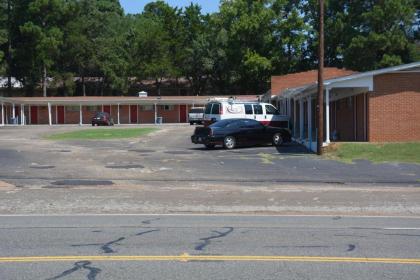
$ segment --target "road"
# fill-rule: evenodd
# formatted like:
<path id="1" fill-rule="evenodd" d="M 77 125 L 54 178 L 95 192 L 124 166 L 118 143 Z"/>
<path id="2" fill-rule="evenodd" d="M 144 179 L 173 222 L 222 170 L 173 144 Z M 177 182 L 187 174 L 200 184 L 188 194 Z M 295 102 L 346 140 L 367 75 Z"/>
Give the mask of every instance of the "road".
<path id="1" fill-rule="evenodd" d="M 420 279 L 420 218 L 383 217 L 257 216 L 154 215 L 150 216 L 132 215 L 113 215 L 79 216 L 70 215 L 66 216 L 0 216 L 0 279 L 201 279 L 392 279 Z"/>

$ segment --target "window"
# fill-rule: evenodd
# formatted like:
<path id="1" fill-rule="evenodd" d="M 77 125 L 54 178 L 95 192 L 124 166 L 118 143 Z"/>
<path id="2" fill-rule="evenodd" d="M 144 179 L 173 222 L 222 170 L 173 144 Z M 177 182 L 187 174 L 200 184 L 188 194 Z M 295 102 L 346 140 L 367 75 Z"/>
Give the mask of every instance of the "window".
<path id="1" fill-rule="evenodd" d="M 220 104 L 216 103 L 217 104 L 213 104 L 213 106 L 211 110 L 211 114 L 219 114 L 220 108 Z"/>
<path id="2" fill-rule="evenodd" d="M 253 105 L 254 113 L 254 114 L 258 115 L 262 115 L 263 114 L 263 110 L 261 105 Z"/>
<path id="3" fill-rule="evenodd" d="M 253 113 L 252 105 L 245 105 L 245 114 L 248 115 L 252 115 Z"/>
<path id="4" fill-rule="evenodd" d="M 204 109 L 202 108 L 192 108 L 190 111 L 190 113 L 204 113 Z"/>
<path id="5" fill-rule="evenodd" d="M 152 111 L 154 110 L 154 106 L 152 105 L 142 105 L 141 108 L 142 111 Z"/>
<path id="6" fill-rule="evenodd" d="M 249 119 L 250 120 L 242 120 L 242 125 L 247 128 L 261 128 L 261 124 L 257 121 Z"/>
<path id="7" fill-rule="evenodd" d="M 211 126 L 210 124 L 210 127 L 214 127 L 223 128 L 231 125 L 231 123 L 236 122 L 237 122 L 237 121 L 229 119 L 225 119 L 227 120 L 222 120 L 212 124 Z"/>
<path id="8" fill-rule="evenodd" d="M 174 106 L 172 105 L 163 105 L 163 110 L 166 111 L 170 111 L 174 110 Z"/>
<path id="9" fill-rule="evenodd" d="M 265 105 L 266 113 L 266 114 L 271 115 L 279 115 L 279 113 L 275 107 L 271 105 Z"/>

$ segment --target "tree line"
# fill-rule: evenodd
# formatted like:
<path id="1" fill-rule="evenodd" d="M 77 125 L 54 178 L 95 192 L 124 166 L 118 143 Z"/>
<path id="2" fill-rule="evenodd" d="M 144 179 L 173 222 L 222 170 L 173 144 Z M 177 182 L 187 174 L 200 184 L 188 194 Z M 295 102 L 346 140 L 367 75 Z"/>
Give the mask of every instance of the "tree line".
<path id="1" fill-rule="evenodd" d="M 150 2 L 140 14 L 125 14 L 118 0 L 0 0 L 0 76 L 15 77 L 22 82 L 29 96 L 40 84 L 45 97 L 51 84 L 62 89 L 63 95 L 73 95 L 75 90 L 75 76 L 82 85 L 82 94 L 86 94 L 85 81 L 88 77 L 99 77 L 101 90 L 106 89 L 113 94 L 127 94 L 127 90 L 136 80 L 153 79 L 158 90 L 164 78 L 187 79 L 193 94 L 198 96 L 209 89 L 218 94 L 227 94 L 233 90 L 244 93 L 262 94 L 267 88 L 270 76 L 307 70 L 316 68 L 317 58 L 318 0 L 221 0 L 218 13 L 204 14 L 199 5 L 193 4 L 184 8 L 173 7 L 162 1 Z M 325 20 L 325 66 L 364 71 L 420 60 L 419 34 L 420 20 L 420 2 L 415 0 L 327 0 Z"/>

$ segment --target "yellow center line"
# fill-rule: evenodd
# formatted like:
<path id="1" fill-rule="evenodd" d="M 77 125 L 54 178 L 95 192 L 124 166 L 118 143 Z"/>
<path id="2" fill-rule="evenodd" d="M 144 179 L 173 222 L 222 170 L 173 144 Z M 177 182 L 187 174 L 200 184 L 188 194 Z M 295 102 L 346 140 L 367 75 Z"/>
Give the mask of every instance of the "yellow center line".
<path id="1" fill-rule="evenodd" d="M 309 262 L 332 263 L 371 263 L 394 264 L 409 264 L 420 265 L 420 259 L 400 258 L 368 258 L 359 257 L 355 258 L 345 257 L 334 257 L 312 256 L 250 256 L 232 255 L 220 256 L 198 255 L 189 255 L 185 253 L 181 255 L 141 256 L 132 255 L 124 256 L 42 256 L 0 257 L 0 263 L 42 262 L 55 262 L 78 261 L 84 260 L 89 261 L 178 261 L 182 262 L 195 261 L 227 261 L 238 262 L 242 261 L 257 262 Z"/>

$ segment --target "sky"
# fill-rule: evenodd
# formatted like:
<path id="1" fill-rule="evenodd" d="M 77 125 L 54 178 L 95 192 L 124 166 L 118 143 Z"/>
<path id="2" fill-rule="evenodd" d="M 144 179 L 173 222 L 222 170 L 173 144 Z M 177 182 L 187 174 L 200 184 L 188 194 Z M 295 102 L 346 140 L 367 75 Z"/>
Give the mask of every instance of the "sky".
<path id="1" fill-rule="evenodd" d="M 169 5 L 173 7 L 177 6 L 178 7 L 183 7 L 188 6 L 192 2 L 195 4 L 199 4 L 202 8 L 202 13 L 212 13 L 218 11 L 219 0 L 166 0 L 165 2 L 169 4 Z M 131 13 L 133 14 L 142 12 L 145 5 L 150 2 L 153 2 L 153 0 L 119 0 L 126 13 Z"/>

